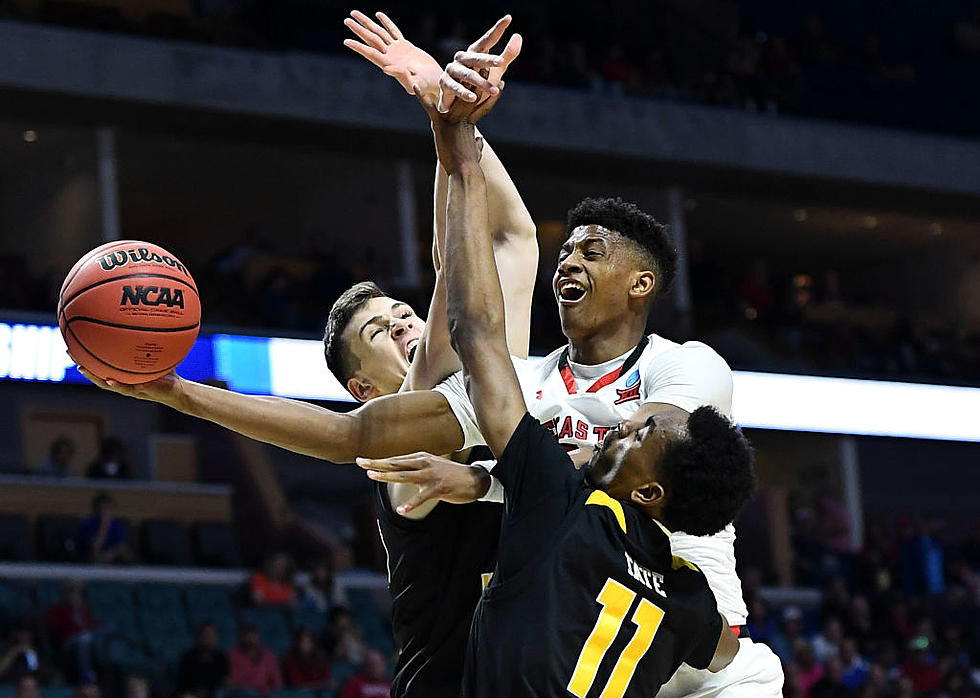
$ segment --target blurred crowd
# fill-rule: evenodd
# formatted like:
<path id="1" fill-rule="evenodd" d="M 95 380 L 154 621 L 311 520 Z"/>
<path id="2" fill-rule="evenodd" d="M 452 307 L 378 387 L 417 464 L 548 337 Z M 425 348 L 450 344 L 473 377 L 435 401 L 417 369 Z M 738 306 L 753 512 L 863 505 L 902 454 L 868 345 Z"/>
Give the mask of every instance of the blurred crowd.
<path id="1" fill-rule="evenodd" d="M 773 272 L 765 260 L 758 259 L 745 269 L 733 270 L 702 254 L 696 240 L 692 241 L 691 279 L 696 335 L 705 338 L 736 368 L 793 372 L 819 372 L 837 376 L 878 377 L 960 384 L 980 384 L 980 334 L 940 319 L 938 315 L 917 318 L 881 298 L 848 291 L 846 283 L 834 268 L 781 275 Z"/>
<path id="2" fill-rule="evenodd" d="M 954 540 L 938 516 L 916 519 L 906 514 L 869 524 L 863 549 L 854 553 L 847 544 L 846 525 L 832 503 L 819 502 L 814 506 L 797 500 L 792 515 L 796 583 L 823 589 L 818 609 L 793 605 L 771 606 L 757 596 L 758 574 L 743 571 L 750 614 L 748 627 L 753 639 L 768 643 L 783 661 L 787 679 L 784 696 L 798 698 L 973 698 L 980 696 L 980 526 L 975 526 L 964 539 Z"/>
<path id="3" fill-rule="evenodd" d="M 137 639 L 113 616 L 125 603 L 98 610 L 89 599 L 85 584 L 74 579 L 63 582 L 59 597 L 46 604 L 39 597 L 41 612 L 11 619 L 4 608 L 0 616 L 7 642 L 0 647 L 0 684 L 13 684 L 15 698 L 37 698 L 40 686 L 74 687 L 75 698 L 100 698 L 103 694 L 139 698 L 167 695 L 178 697 L 212 698 L 220 691 L 224 696 L 247 698 L 267 697 L 283 689 L 305 689 L 322 698 L 383 698 L 390 691 L 390 634 L 385 629 L 380 648 L 367 644 L 363 627 L 359 625 L 343 594 L 336 590 L 330 561 L 317 560 L 302 584 L 296 581 L 292 559 L 283 553 L 271 556 L 263 569 L 254 573 L 245 588 L 230 591 L 234 607 L 271 610 L 292 618 L 293 636 L 282 643 L 273 631 L 248 621 L 243 610 L 235 639 L 229 641 L 224 631 L 235 624 L 216 607 L 213 618 L 198 623 L 194 636 L 168 660 L 159 654 L 135 663 L 118 649 L 120 644 L 139 646 L 153 638 Z"/>
<path id="4" fill-rule="evenodd" d="M 727 264 L 704 254 L 697 238 L 690 239 L 690 276 L 693 304 L 692 325 L 688 331 L 714 346 L 734 368 L 812 373 L 854 377 L 878 377 L 971 385 L 980 384 L 980 338 L 975 330 L 946 321 L 936 314 L 925 319 L 873 294 L 852 292 L 836 269 L 805 269 L 791 274 L 775 272 L 763 258 L 746 266 Z M 242 242 L 213 256 L 196 274 L 209 327 L 256 328 L 302 336 L 317 337 L 333 299 L 357 280 L 391 278 L 390 260 L 370 249 L 355 255 L 338 247 L 324 254 L 284 255 L 246 234 Z M 56 287 L 47 279 L 31 279 L 18 264 L 18 275 L 0 279 L 0 309 L 50 311 L 55 302 Z M 532 349 L 545 354 L 563 341 L 548 277 L 539 279 L 532 314 Z M 390 289 L 423 314 L 428 305 L 427 285 L 417 289 Z M 671 335 L 671 327 L 653 327 L 655 331 Z"/>
<path id="5" fill-rule="evenodd" d="M 608 97 L 630 95 L 775 113 L 794 113 L 931 130 L 977 133 L 977 92 L 965 89 L 980 62 L 980 8 L 974 0 L 911 0 L 852 3 L 841 0 L 791 5 L 770 0 L 620 0 L 613 5 L 550 0 L 516 8 L 499 1 L 467 7 L 440 2 L 403 2 L 388 9 L 408 37 L 444 61 L 478 35 L 503 12 L 516 12 L 516 27 L 525 37 L 525 52 L 514 68 L 515 79 L 589 90 Z M 293 49 L 338 53 L 345 31 L 339 22 L 349 7 L 312 0 L 199 0 L 188 4 L 189 12 L 160 12 L 159 3 L 101 1 L 97 3 L 1 0 L 0 11 L 19 18 L 274 50 Z"/>

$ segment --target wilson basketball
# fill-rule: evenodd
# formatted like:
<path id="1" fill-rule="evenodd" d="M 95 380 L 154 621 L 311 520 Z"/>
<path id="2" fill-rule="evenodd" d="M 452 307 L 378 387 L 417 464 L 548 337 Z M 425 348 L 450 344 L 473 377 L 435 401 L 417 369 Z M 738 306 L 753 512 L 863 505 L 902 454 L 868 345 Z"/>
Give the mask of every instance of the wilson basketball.
<path id="1" fill-rule="evenodd" d="M 70 353 L 77 362 L 96 376 L 128 384 L 138 384 L 163 376 L 177 366 L 188 354 L 198 334 L 201 315 L 201 307 L 196 284 L 184 264 L 174 255 L 152 243 L 128 240 L 108 243 L 89 252 L 74 265 L 62 285 L 58 306 L 59 325 Z"/>

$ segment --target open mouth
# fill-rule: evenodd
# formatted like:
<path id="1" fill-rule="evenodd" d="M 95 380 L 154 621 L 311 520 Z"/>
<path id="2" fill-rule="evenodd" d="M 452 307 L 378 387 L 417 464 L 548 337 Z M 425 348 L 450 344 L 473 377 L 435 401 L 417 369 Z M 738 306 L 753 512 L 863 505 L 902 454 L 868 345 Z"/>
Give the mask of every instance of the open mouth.
<path id="1" fill-rule="evenodd" d="M 419 340 L 417 339 L 412 341 L 409 345 L 407 355 L 408 362 L 411 364 L 414 360 Z"/>
<path id="2" fill-rule="evenodd" d="M 570 279 L 566 279 L 559 282 L 557 289 L 558 300 L 561 304 L 570 305 L 580 302 L 585 296 L 587 292 L 585 286 L 578 282 Z"/>

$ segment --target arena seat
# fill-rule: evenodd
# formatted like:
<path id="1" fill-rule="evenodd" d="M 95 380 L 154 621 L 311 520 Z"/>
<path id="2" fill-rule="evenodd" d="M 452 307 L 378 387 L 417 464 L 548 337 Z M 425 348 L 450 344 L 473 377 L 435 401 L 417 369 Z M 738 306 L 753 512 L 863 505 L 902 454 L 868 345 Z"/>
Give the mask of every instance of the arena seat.
<path id="1" fill-rule="evenodd" d="M 93 582 L 86 585 L 86 593 L 94 615 L 100 620 L 111 627 L 118 633 L 129 640 L 136 642 L 142 641 L 143 637 L 137 617 L 131 589 L 127 584 L 111 582 Z"/>
<path id="2" fill-rule="evenodd" d="M 322 698 L 322 693 L 313 689 L 293 688 L 288 688 L 276 691 L 271 694 L 273 698 Z"/>
<path id="3" fill-rule="evenodd" d="M 147 520 L 142 523 L 140 534 L 142 556 L 148 564 L 188 566 L 192 563 L 186 533 L 183 526 L 179 522 L 171 520 Z"/>
<path id="4" fill-rule="evenodd" d="M 241 610 L 240 617 L 242 624 L 252 624 L 259 630 L 263 644 L 280 657 L 289 649 L 291 642 L 291 635 L 282 612 L 268 608 L 247 608 Z"/>
<path id="5" fill-rule="evenodd" d="M 331 664 L 331 678 L 338 686 L 342 686 L 345 681 L 356 674 L 359 670 L 359 667 L 349 662 L 340 660 L 336 661 Z"/>
<path id="6" fill-rule="evenodd" d="M 154 669 L 154 662 L 138 645 L 123 638 L 115 637 L 109 640 L 106 647 L 106 655 L 110 664 L 122 669 L 124 673 L 142 675 L 150 675 Z M 41 693 L 47 698 L 47 693 Z"/>
<path id="7" fill-rule="evenodd" d="M 291 613 L 291 625 L 294 631 L 300 628 L 307 628 L 318 634 L 323 632 L 326 628 L 327 620 L 327 613 L 311 608 L 298 608 Z"/>
<path id="8" fill-rule="evenodd" d="M 160 584 L 145 584 L 138 587 L 137 596 L 139 603 L 139 618 L 148 647 L 154 655 L 171 662 L 178 660 L 181 654 L 194 643 L 178 587 L 174 585 Z"/>
<path id="9" fill-rule="evenodd" d="M 61 582 L 55 580 L 45 579 L 38 581 L 35 587 L 38 608 L 43 615 L 49 607 L 60 599 L 61 593 Z"/>
<path id="10" fill-rule="evenodd" d="M 27 516 L 4 514 L 0 516 L 0 560 L 19 561 L 31 561 L 36 559 L 34 540 L 31 530 L 30 523 Z"/>
<path id="11" fill-rule="evenodd" d="M 34 617 L 36 613 L 35 605 L 30 593 L 26 588 L 14 583 L 6 582 L 0 584 L 0 620 L 9 624 L 23 617 Z"/>
<path id="12" fill-rule="evenodd" d="M 360 589 L 352 588 L 347 590 L 347 595 L 353 620 L 363 631 L 365 642 L 386 652 L 390 652 L 393 646 L 389 631 L 382 620 L 382 616 L 375 599 L 375 591 L 370 589 Z"/>
<path id="13" fill-rule="evenodd" d="M 242 565 L 234 529 L 228 524 L 216 522 L 197 522 L 193 528 L 193 541 L 195 564 L 212 567 L 238 567 Z"/>
<path id="14" fill-rule="evenodd" d="M 73 562 L 78 561 L 80 554 L 78 542 L 78 533 L 81 522 L 80 518 L 72 516 L 40 516 L 38 520 L 38 527 L 41 556 L 44 560 L 58 562 Z"/>
<path id="15" fill-rule="evenodd" d="M 213 622 L 217 627 L 222 644 L 226 649 L 231 647 L 237 640 L 238 627 L 227 589 L 223 587 L 203 586 L 193 586 L 187 588 L 185 594 L 189 619 L 194 629 L 204 622 L 209 621 Z"/>

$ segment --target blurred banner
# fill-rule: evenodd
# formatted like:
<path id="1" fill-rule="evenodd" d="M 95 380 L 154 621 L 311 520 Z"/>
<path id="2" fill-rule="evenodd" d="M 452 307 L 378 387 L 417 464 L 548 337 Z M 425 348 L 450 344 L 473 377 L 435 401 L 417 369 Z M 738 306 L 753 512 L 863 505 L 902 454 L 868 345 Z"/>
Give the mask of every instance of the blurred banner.
<path id="1" fill-rule="evenodd" d="M 843 434 L 853 434 L 980 442 L 980 389 L 934 385 L 739 371 L 734 371 L 734 419 L 744 427 Z M 225 334 L 202 334 L 178 370 L 182 377 L 201 382 L 223 381 L 230 389 L 244 393 L 331 401 L 354 402 L 326 367 L 322 343 L 316 340 Z M 0 380 L 86 383 L 67 354 L 58 326 L 0 322 Z"/>

